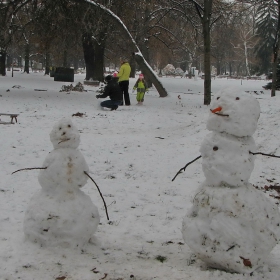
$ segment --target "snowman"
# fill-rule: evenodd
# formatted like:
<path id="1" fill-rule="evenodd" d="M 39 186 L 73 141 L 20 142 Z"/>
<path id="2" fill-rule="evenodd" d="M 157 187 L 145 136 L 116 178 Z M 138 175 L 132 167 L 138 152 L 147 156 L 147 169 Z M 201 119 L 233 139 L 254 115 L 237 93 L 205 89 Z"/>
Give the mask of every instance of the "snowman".
<path id="1" fill-rule="evenodd" d="M 256 151 L 256 146 L 252 136 L 257 128 L 257 123 L 260 113 L 260 107 L 258 101 L 251 95 L 232 89 L 222 90 L 217 98 L 212 102 L 207 127 L 212 132 L 205 137 L 200 149 L 202 160 L 202 168 L 206 178 L 194 198 L 192 206 L 183 221 L 182 234 L 186 243 L 195 254 L 210 267 L 216 268 L 232 272 L 250 273 L 259 267 L 263 266 L 265 259 L 276 245 L 280 236 L 280 216 L 278 207 L 261 192 L 253 187 L 248 181 L 253 170 L 255 157 L 252 152 Z"/>
<path id="2" fill-rule="evenodd" d="M 78 130 L 73 124 L 71 120 L 63 119 L 55 124 L 50 134 L 50 139 L 54 148 L 48 155 L 43 164 L 43 169 L 40 171 L 38 180 L 42 188 L 32 197 L 26 212 L 24 220 L 24 231 L 26 238 L 43 246 L 82 247 L 91 240 L 100 220 L 97 207 L 93 204 L 89 196 L 79 189 L 86 184 L 88 178 L 85 172 L 88 172 L 89 168 L 81 152 L 77 149 L 80 142 L 80 136 Z"/>

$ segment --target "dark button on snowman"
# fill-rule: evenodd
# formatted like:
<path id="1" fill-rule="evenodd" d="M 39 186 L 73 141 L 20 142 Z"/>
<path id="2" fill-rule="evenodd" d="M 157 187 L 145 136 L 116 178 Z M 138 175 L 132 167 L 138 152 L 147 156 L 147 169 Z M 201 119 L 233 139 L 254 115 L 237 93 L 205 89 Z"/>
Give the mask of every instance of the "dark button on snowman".
<path id="1" fill-rule="evenodd" d="M 257 127 L 257 123 L 260 113 L 260 107 L 258 101 L 251 95 L 230 88 L 220 92 L 219 96 L 211 105 L 211 111 L 206 127 L 213 132 L 206 136 L 201 146 L 202 166 L 206 179 L 195 196 L 193 202 L 193 206 L 184 218 L 182 232 L 185 242 L 198 257 L 212 267 L 234 272 L 250 272 L 263 265 L 266 258 L 278 242 L 280 235 L 280 216 L 278 207 L 261 192 L 255 189 L 248 181 L 253 170 L 255 156 L 250 153 L 256 151 L 256 146 L 252 136 Z"/>
<path id="2" fill-rule="evenodd" d="M 38 178 L 42 189 L 36 193 L 32 197 L 25 215 L 24 224 L 24 231 L 26 238 L 45 246 L 81 247 L 88 243 L 96 230 L 100 220 L 97 207 L 93 204 L 89 196 L 80 190 L 86 183 L 88 178 L 84 172 L 88 172 L 89 168 L 81 152 L 77 149 L 80 142 L 80 136 L 78 130 L 73 124 L 71 120 L 63 119 L 55 124 L 50 134 L 50 138 L 54 148 L 45 159 L 43 166 L 45 169 L 41 170 Z"/>

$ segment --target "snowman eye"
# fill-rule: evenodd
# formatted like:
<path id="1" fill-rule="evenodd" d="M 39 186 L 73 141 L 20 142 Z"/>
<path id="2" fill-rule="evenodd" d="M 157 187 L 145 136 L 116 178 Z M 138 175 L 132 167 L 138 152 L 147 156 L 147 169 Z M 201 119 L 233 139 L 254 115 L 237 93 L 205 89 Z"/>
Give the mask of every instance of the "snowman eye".
<path id="1" fill-rule="evenodd" d="M 217 151 L 218 149 L 217 145 L 216 147 L 215 145 L 213 148 L 214 151 Z"/>
<path id="2" fill-rule="evenodd" d="M 218 101 L 220 97 L 217 97 L 217 99 Z"/>
<path id="3" fill-rule="evenodd" d="M 59 131 L 60 130 L 63 128 L 59 127 Z"/>
<path id="4" fill-rule="evenodd" d="M 68 125 L 69 129 L 71 126 L 72 125 Z"/>
<path id="5" fill-rule="evenodd" d="M 240 98 L 238 97 L 236 97 L 236 100 L 240 100 Z"/>

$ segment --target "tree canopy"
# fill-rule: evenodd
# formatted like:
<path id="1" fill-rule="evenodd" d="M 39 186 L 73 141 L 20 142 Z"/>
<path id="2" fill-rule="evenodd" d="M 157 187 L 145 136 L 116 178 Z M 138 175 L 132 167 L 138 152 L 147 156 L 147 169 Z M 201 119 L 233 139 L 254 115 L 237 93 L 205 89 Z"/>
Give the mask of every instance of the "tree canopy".
<path id="1" fill-rule="evenodd" d="M 52 66 L 74 67 L 76 71 L 80 68 L 87 67 L 87 79 L 93 79 L 102 80 L 105 66 L 111 69 L 118 69 L 122 57 L 129 57 L 134 74 L 136 70 L 147 71 L 150 82 L 156 84 L 155 78 L 167 64 L 172 64 L 176 68 L 181 68 L 183 72 L 187 70 L 191 73 L 192 69 L 197 69 L 204 77 L 204 104 L 208 105 L 211 100 L 211 80 L 214 75 L 223 75 L 242 76 L 268 74 L 273 69 L 279 49 L 279 1 L 273 0 L 260 1 L 244 0 L 240 1 L 212 0 L 187 0 L 183 1 L 171 0 L 138 0 L 136 6 L 133 0 L 122 1 L 112 0 L 62 0 L 58 1 L 44 0 L 0 0 L 0 75 L 6 75 L 6 67 L 13 65 L 21 65 L 24 60 L 26 73 L 35 62 L 43 63 L 46 75 Z M 165 96 L 165 90 L 159 85 L 160 95 Z"/>

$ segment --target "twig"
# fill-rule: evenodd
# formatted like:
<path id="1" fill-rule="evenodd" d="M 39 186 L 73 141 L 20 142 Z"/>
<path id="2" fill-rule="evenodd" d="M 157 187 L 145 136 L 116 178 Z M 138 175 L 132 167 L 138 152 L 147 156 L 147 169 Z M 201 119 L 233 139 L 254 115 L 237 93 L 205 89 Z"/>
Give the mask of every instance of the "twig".
<path id="1" fill-rule="evenodd" d="M 34 89 L 34 91 L 47 91 L 47 89 Z"/>
<path id="2" fill-rule="evenodd" d="M 186 167 L 194 162 L 200 158 L 201 158 L 201 155 L 199 156 L 190 162 L 185 165 L 184 167 L 179 170 L 172 180 L 173 182 L 175 179 L 182 171 L 183 169 L 185 172 Z"/>
<path id="3" fill-rule="evenodd" d="M 230 116 L 227 114 L 215 113 L 216 115 L 228 117 Z"/>
<path id="4" fill-rule="evenodd" d="M 234 245 L 233 245 L 226 250 L 227 252 L 234 248 L 236 246 Z"/>
<path id="5" fill-rule="evenodd" d="M 27 170 L 41 169 L 47 169 L 47 167 L 38 167 L 34 168 L 26 168 L 17 170 L 11 173 L 13 174 L 20 171 Z"/>
<path id="6" fill-rule="evenodd" d="M 270 157 L 280 158 L 280 156 L 273 155 L 269 154 L 262 153 L 260 152 L 254 153 L 250 151 L 249 152 L 250 154 L 255 155 L 262 155 Z"/>
<path id="7" fill-rule="evenodd" d="M 106 273 L 104 273 L 104 277 L 101 278 L 100 280 L 101 280 L 106 278 L 108 274 Z"/>
<path id="8" fill-rule="evenodd" d="M 108 206 L 108 207 L 112 205 L 112 204 L 116 204 L 116 200 L 112 201 Z"/>
<path id="9" fill-rule="evenodd" d="M 109 214 L 108 216 L 107 206 L 102 194 L 98 186 L 92 177 L 85 171 L 84 172 L 93 182 L 96 186 L 103 201 L 106 213 L 107 219 L 108 221 L 109 219 Z"/>
<path id="10" fill-rule="evenodd" d="M 223 114 L 215 112 L 213 113 L 220 116 L 230 117 L 229 116 L 228 114 Z M 212 113 L 214 112 L 210 109 L 210 110 Z"/>

